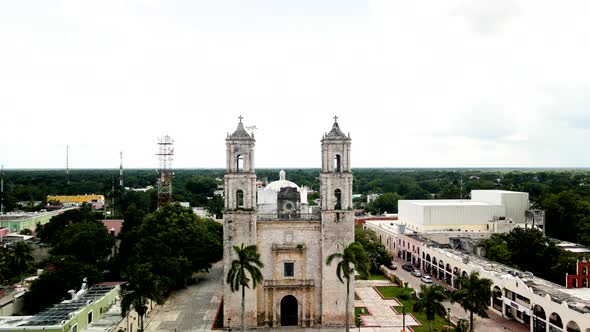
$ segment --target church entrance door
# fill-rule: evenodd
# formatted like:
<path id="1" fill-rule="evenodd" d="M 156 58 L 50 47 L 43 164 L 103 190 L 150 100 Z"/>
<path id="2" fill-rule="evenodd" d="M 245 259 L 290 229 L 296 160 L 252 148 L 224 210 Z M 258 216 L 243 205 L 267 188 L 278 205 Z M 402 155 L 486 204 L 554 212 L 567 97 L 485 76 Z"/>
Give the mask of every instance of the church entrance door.
<path id="1" fill-rule="evenodd" d="M 281 326 L 298 326 L 298 302 L 296 298 L 292 295 L 288 295 L 282 298 L 280 305 L 281 309 Z"/>

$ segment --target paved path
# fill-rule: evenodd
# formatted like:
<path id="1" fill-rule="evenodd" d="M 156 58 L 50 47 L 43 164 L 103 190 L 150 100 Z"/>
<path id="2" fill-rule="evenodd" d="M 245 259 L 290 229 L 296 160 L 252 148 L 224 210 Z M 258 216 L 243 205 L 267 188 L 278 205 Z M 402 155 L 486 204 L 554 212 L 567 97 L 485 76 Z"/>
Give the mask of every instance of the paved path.
<path id="1" fill-rule="evenodd" d="M 370 312 L 366 315 L 359 315 L 362 321 L 364 326 L 373 327 L 400 327 L 400 330 L 403 325 L 403 319 L 402 314 L 396 312 L 391 308 L 394 306 L 402 306 L 396 299 L 384 299 L 371 287 L 355 287 L 355 292 L 360 299 L 361 300 L 355 300 L 355 307 L 365 307 Z M 420 324 L 410 315 L 406 315 L 405 320 L 407 326 L 415 326 Z"/>
<path id="2" fill-rule="evenodd" d="M 167 301 L 163 306 L 158 306 L 154 311 L 145 331 L 157 332 L 204 331 L 210 331 L 212 326 L 222 297 L 223 289 L 223 266 L 221 261 L 213 265 L 213 266 L 208 274 L 196 285 L 175 292 Z"/>

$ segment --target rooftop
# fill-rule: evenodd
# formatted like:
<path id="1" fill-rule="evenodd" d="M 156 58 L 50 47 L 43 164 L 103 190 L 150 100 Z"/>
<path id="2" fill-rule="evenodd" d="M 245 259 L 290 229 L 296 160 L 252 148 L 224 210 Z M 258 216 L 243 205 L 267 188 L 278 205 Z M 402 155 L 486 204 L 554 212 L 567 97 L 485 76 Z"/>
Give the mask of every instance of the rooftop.
<path id="1" fill-rule="evenodd" d="M 95 286 L 91 288 L 85 293 L 77 299 L 65 301 L 54 305 L 32 316 L 20 316 L 0 317 L 0 329 L 9 328 L 20 328 L 25 329 L 25 327 L 61 326 L 65 325 L 71 318 L 71 314 L 76 312 L 94 302 L 102 298 L 116 287 L 116 285 L 106 285 L 102 286 Z"/>
<path id="2" fill-rule="evenodd" d="M 510 191 L 506 190 L 488 189 L 473 189 L 472 191 L 481 191 L 493 193 L 497 193 L 512 194 L 529 194 L 526 192 Z"/>
<path id="3" fill-rule="evenodd" d="M 435 243 L 429 243 L 429 247 L 434 248 L 442 254 L 448 257 L 465 262 L 469 262 L 469 264 L 480 268 L 484 271 L 493 274 L 499 279 L 518 278 L 531 289 L 537 296 L 549 296 L 553 302 L 560 303 L 567 302 L 569 308 L 582 313 L 590 313 L 590 289 L 579 291 L 573 291 L 562 286 L 538 277 L 525 277 L 523 272 L 499 263 L 471 254 L 458 250 L 451 249 L 446 245 L 439 245 Z"/>
<path id="4" fill-rule="evenodd" d="M 20 221 L 25 220 L 36 217 L 47 215 L 53 215 L 69 210 L 78 208 L 76 207 L 69 207 L 62 209 L 44 212 L 11 212 L 0 215 L 0 221 Z"/>
<path id="5" fill-rule="evenodd" d="M 408 202 L 416 205 L 425 206 L 499 206 L 497 205 L 491 204 L 483 202 L 468 200 L 469 199 L 457 200 L 403 200 L 404 202 Z"/>

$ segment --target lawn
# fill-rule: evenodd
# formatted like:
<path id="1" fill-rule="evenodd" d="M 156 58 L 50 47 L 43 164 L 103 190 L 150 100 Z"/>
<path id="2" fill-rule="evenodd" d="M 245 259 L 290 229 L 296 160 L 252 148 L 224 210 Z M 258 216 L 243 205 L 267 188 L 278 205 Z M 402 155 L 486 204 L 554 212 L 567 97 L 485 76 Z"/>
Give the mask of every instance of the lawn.
<path id="1" fill-rule="evenodd" d="M 413 311 L 413 306 L 416 301 L 412 299 L 410 293 L 414 290 L 410 288 L 388 286 L 386 287 L 376 287 L 386 299 L 396 298 L 406 309 L 406 314 L 410 313 L 423 325 L 419 326 L 412 326 L 412 329 L 416 332 L 429 332 L 429 327 L 425 312 L 419 312 L 417 313 Z M 447 326 L 447 317 L 435 316 L 435 320 L 433 322 L 433 331 L 443 331 L 443 326 Z M 402 307 L 394 307 L 397 312 L 402 313 Z M 454 327 L 451 331 L 455 331 Z"/>
<path id="2" fill-rule="evenodd" d="M 359 316 L 360 315 L 368 315 L 369 313 L 365 307 L 355 307 L 355 326 L 360 326 L 361 322 Z"/>
<path id="3" fill-rule="evenodd" d="M 367 280 L 390 280 L 382 274 L 381 273 L 375 274 L 373 274 L 371 273 L 368 278 Z"/>

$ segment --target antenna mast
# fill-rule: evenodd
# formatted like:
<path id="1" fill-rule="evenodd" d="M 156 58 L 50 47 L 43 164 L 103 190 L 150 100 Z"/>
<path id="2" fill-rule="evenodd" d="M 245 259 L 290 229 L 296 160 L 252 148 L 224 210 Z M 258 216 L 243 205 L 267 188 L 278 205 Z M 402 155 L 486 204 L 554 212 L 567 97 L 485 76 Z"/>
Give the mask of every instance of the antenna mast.
<path id="1" fill-rule="evenodd" d="M 4 215 L 4 206 L 3 202 L 4 198 L 4 167 L 2 163 L 1 168 L 0 189 L 0 214 Z"/>
<path id="2" fill-rule="evenodd" d="M 166 135 L 158 139 L 158 151 L 157 155 L 159 156 L 158 183 L 158 208 L 165 204 L 168 204 L 172 202 L 172 183 L 173 173 L 171 168 L 174 154 L 174 150 L 173 146 L 174 142 L 170 136 Z"/>
<path id="3" fill-rule="evenodd" d="M 120 167 L 119 182 L 119 186 L 122 187 L 124 186 L 123 177 L 123 160 L 122 162 L 123 155 L 123 151 L 120 151 Z"/>

